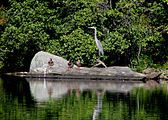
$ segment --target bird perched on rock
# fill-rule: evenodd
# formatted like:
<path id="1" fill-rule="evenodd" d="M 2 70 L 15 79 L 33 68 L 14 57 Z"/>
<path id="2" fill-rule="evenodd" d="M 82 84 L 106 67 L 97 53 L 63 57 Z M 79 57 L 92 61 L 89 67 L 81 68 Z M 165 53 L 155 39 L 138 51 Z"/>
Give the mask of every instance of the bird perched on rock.
<path id="1" fill-rule="evenodd" d="M 102 55 L 104 55 L 104 53 L 102 45 L 100 41 L 98 40 L 97 35 L 97 31 L 96 27 L 90 27 L 88 28 L 94 29 L 95 33 L 94 32 L 94 37 L 96 44 L 97 47 L 99 51 L 99 56 Z"/>
<path id="2" fill-rule="evenodd" d="M 71 60 L 69 60 L 68 63 L 68 69 L 69 71 L 72 67 L 73 68 L 74 65 L 73 64 Z"/>
<path id="3" fill-rule="evenodd" d="M 80 71 L 81 63 L 79 59 L 76 63 L 76 64 L 78 68 L 78 71 L 79 69 Z"/>
<path id="4" fill-rule="evenodd" d="M 48 62 L 48 66 L 50 66 L 50 67 L 54 65 L 54 63 L 51 57 L 50 60 Z"/>
<path id="5" fill-rule="evenodd" d="M 96 27 L 90 27 L 88 28 L 94 29 L 94 37 L 96 44 L 97 47 L 99 51 L 99 57 L 102 55 L 104 55 L 104 52 L 103 47 L 100 41 L 98 40 L 97 35 L 97 31 Z M 99 59 L 97 59 L 98 64 L 94 65 L 96 66 L 100 64 L 101 64 L 105 67 L 107 67 L 104 62 Z"/>

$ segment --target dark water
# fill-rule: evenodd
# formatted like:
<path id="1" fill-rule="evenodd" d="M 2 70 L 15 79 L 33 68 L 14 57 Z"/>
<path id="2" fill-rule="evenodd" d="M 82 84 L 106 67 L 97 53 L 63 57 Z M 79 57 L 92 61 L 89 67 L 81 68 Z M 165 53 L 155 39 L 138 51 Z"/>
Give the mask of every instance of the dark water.
<path id="1" fill-rule="evenodd" d="M 4 77 L 0 79 L 0 120 L 168 120 L 168 100 L 167 85 L 155 89 L 147 90 L 142 88 L 143 83 L 123 81 L 91 81 L 87 80 L 83 81 L 73 80 L 61 80 L 53 81 L 55 80 L 35 79 L 29 79 L 10 77 Z"/>

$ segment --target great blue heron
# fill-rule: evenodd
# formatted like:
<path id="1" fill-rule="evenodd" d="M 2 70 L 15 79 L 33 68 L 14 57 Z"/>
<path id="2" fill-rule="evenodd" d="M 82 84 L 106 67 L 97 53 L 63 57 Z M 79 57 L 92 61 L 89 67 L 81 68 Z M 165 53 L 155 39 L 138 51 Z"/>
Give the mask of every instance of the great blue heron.
<path id="1" fill-rule="evenodd" d="M 99 58 L 100 56 L 100 55 L 104 55 L 104 53 L 103 48 L 101 43 L 97 38 L 97 31 L 96 27 L 88 27 L 95 30 L 94 36 L 97 47 L 99 50 Z M 99 66 L 101 63 L 104 67 L 108 67 L 103 63 L 105 62 L 100 61 L 102 60 L 97 59 L 98 64 L 97 64 L 92 67 Z"/>
<path id="2" fill-rule="evenodd" d="M 103 48 L 101 43 L 97 38 L 97 32 L 96 27 L 88 27 L 95 30 L 94 37 L 96 44 L 99 50 L 99 56 L 101 55 L 105 55 L 104 54 Z"/>

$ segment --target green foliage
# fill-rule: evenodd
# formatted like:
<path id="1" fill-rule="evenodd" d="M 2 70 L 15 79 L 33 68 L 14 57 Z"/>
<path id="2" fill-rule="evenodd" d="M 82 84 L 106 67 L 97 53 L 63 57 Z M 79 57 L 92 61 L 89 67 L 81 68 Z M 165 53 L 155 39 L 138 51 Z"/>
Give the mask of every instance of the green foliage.
<path id="1" fill-rule="evenodd" d="M 84 32 L 81 28 L 74 30 L 71 34 L 67 35 L 65 35 L 61 36 L 60 40 L 51 41 L 51 42 L 48 49 L 51 53 L 61 56 L 63 56 L 65 58 L 72 59 L 74 62 L 78 60 L 79 59 L 81 59 L 82 64 L 88 65 L 89 64 L 93 64 L 95 59 L 97 57 L 93 54 L 96 53 L 96 48 L 95 43 L 91 36 L 85 33 Z M 56 48 L 58 49 L 55 49 Z"/>
<path id="2" fill-rule="evenodd" d="M 66 0 L 61 1 L 59 0 L 42 1 L 38 0 L 9 0 L 9 5 L 6 9 L 3 16 L 7 22 L 2 26 L 6 29 L 0 33 L 0 63 L 1 63 L 0 67 L 8 70 L 28 70 L 31 60 L 35 53 L 41 50 L 47 51 L 63 57 L 66 59 L 71 59 L 75 62 L 79 58 L 84 66 L 92 66 L 98 57 L 98 50 L 94 42 L 93 33 L 88 27 L 93 26 L 97 27 L 98 33 L 98 37 L 104 47 L 105 55 L 100 58 L 108 65 L 126 65 L 135 66 L 134 64 L 138 65 L 146 56 L 151 59 L 148 65 L 155 64 L 163 64 L 167 62 L 168 58 L 167 35 L 168 37 L 167 17 L 167 9 L 168 5 L 166 0 L 154 0 L 149 2 L 143 1 L 126 0 L 114 1 L 108 4 L 103 0 L 89 0 L 85 1 L 81 0 L 76 1 Z"/>
<path id="3" fill-rule="evenodd" d="M 141 72 L 145 69 L 147 69 L 150 65 L 151 67 L 153 63 L 152 59 L 147 56 L 143 55 L 145 56 L 140 57 L 140 59 L 138 61 L 135 59 L 131 61 L 131 68 L 135 71 Z"/>
<path id="4" fill-rule="evenodd" d="M 43 49 L 44 49 L 44 47 L 48 41 L 49 36 L 44 30 L 45 25 L 43 19 L 44 16 L 41 14 L 46 14 L 46 11 L 43 3 L 39 3 L 35 1 L 29 1 L 21 3 L 13 1 L 12 6 L 11 4 L 11 9 L 9 9 L 6 15 L 8 22 L 5 29 L 4 33 L 2 34 L 1 41 L 0 45 L 2 50 L 2 54 L 1 57 L 4 62 L 6 68 L 10 70 L 16 70 L 19 68 L 25 69 L 25 66 L 28 67 L 30 63 L 30 61 L 32 57 L 38 50 Z M 43 13 L 38 10 L 42 10 L 43 8 L 44 12 Z M 31 9 L 30 6 L 31 5 L 34 5 Z M 18 66 L 18 68 L 15 67 Z"/>
<path id="5" fill-rule="evenodd" d="M 119 54 L 123 54 L 124 53 L 124 49 L 125 51 L 129 46 L 129 41 L 127 41 L 127 40 L 123 38 L 123 35 L 116 31 L 114 32 L 110 32 L 108 36 L 107 34 L 107 38 L 105 40 L 105 44 L 106 42 L 105 46 L 105 50 L 108 52 L 114 52 L 112 53 L 117 54 L 118 53 Z"/>

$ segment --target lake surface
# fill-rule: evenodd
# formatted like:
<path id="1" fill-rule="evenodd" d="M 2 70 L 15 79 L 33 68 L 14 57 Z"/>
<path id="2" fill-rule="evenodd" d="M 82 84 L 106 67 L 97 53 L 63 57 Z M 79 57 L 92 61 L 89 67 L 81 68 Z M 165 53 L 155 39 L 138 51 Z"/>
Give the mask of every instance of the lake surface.
<path id="1" fill-rule="evenodd" d="M 168 100 L 167 85 L 157 88 L 149 90 L 143 88 L 144 83 L 140 82 L 118 81 L 101 81 L 97 80 L 93 81 L 87 80 L 63 80 L 41 79 L 28 79 L 16 77 L 9 77 L 5 76 L 7 77 L 0 78 L 0 120 L 168 120 Z"/>

